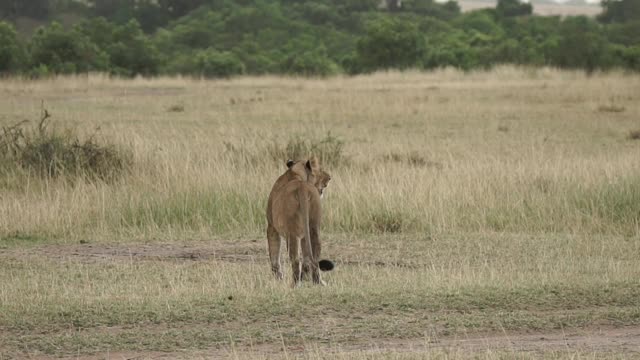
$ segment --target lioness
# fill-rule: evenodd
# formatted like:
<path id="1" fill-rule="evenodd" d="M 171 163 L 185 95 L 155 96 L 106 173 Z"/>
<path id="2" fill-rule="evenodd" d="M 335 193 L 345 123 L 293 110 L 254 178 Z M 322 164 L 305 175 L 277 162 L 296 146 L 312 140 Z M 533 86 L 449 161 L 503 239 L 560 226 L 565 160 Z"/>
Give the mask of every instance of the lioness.
<path id="1" fill-rule="evenodd" d="M 269 252 L 272 271 L 279 280 L 283 278 L 280 261 L 281 238 L 286 238 L 290 259 L 292 265 L 294 285 L 298 285 L 303 277 L 310 274 L 313 282 L 319 284 L 324 284 L 320 276 L 319 270 L 327 271 L 333 269 L 333 262 L 326 260 L 318 261 L 321 251 L 321 246 L 319 236 L 319 229 L 321 210 L 320 199 L 330 179 L 330 175 L 322 170 L 317 159 L 313 157 L 307 161 L 294 162 L 290 160 L 287 164 L 288 170 L 277 179 L 270 193 L 267 206 L 267 219 L 268 223 L 267 234 Z M 300 262 L 299 249 L 302 249 L 302 262 Z"/>

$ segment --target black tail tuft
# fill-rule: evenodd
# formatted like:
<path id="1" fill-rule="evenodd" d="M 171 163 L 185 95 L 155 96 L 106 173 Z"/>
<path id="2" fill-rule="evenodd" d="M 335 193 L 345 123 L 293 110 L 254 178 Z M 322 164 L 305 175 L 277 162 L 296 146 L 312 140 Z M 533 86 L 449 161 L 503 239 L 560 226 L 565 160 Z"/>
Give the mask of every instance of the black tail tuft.
<path id="1" fill-rule="evenodd" d="M 324 272 L 333 270 L 335 266 L 335 264 L 333 261 L 324 259 L 319 261 L 319 267 L 321 271 L 325 271 Z"/>

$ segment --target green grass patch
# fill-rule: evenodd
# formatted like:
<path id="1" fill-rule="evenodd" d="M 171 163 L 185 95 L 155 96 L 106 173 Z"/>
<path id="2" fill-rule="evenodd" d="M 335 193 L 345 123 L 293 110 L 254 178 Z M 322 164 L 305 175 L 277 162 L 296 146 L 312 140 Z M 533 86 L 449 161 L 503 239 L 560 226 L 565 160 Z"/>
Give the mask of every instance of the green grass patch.
<path id="1" fill-rule="evenodd" d="M 210 191 L 193 190 L 171 194 L 167 197 L 155 195 L 143 196 L 135 203 L 124 208 L 118 224 L 113 226 L 131 230 L 152 228 L 161 229 L 175 229 L 183 231 L 195 231 L 207 228 L 216 233 L 224 233 L 241 229 L 257 231 L 265 221 L 266 199 L 260 200 L 254 195 L 247 193 L 240 193 L 232 190 Z"/>

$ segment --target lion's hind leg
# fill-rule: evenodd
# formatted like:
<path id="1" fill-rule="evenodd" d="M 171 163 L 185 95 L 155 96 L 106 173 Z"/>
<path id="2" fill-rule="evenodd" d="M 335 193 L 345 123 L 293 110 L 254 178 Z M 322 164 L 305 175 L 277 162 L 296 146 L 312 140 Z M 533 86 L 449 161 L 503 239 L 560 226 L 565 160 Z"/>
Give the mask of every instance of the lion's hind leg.
<path id="1" fill-rule="evenodd" d="M 273 226 L 269 225 L 267 229 L 268 248 L 271 264 L 271 268 L 274 275 L 279 280 L 283 279 L 283 274 L 281 268 L 280 256 L 281 252 L 281 240 L 280 236 L 277 232 Z"/>
<path id="2" fill-rule="evenodd" d="M 296 236 L 290 233 L 287 238 L 289 255 L 290 260 L 292 268 L 293 282 L 293 287 L 300 285 L 302 273 L 302 270 L 299 251 L 299 247 L 300 239 Z"/>
<path id="3" fill-rule="evenodd" d="M 319 270 L 323 270 L 322 266 L 318 266 L 323 264 L 319 263 L 317 259 L 319 259 L 321 251 L 321 245 L 319 237 L 319 233 L 317 227 L 310 227 L 310 232 L 311 252 L 310 256 L 311 260 L 303 263 L 303 279 L 309 279 L 309 276 L 311 276 L 311 280 L 316 284 L 327 285 L 321 278 Z"/>
<path id="4" fill-rule="evenodd" d="M 313 253 L 311 243 L 311 239 L 307 239 L 303 238 L 302 241 L 303 268 L 306 275 L 310 274 L 312 280 L 314 284 L 320 284 L 324 285 L 325 283 L 321 280 L 320 273 L 317 260 Z"/>

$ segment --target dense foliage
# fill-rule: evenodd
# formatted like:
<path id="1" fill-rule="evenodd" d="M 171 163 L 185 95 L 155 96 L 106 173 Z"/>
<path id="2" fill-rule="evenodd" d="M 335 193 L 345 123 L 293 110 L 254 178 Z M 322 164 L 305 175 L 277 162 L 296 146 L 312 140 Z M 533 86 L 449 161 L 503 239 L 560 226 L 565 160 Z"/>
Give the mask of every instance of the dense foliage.
<path id="1" fill-rule="evenodd" d="M 0 0 L 0 69 L 0 73 L 39 76 L 50 74 L 103 71 L 122 76 L 176 74 L 210 77 L 226 77 L 244 73 L 253 74 L 270 73 L 325 76 L 337 73 L 359 73 L 392 68 L 434 68 L 448 66 L 469 69 L 504 63 L 553 66 L 591 71 L 616 67 L 640 70 L 640 3 L 636 0 L 603 0 L 601 14 L 595 19 L 582 16 L 566 17 L 532 15 L 532 6 L 519 0 L 498 0 L 496 8 L 461 13 L 456 1 L 441 3 L 430 0 L 313 0 L 42 0 L 33 1 Z M 15 26 L 29 19 L 45 25 L 31 31 Z"/>

